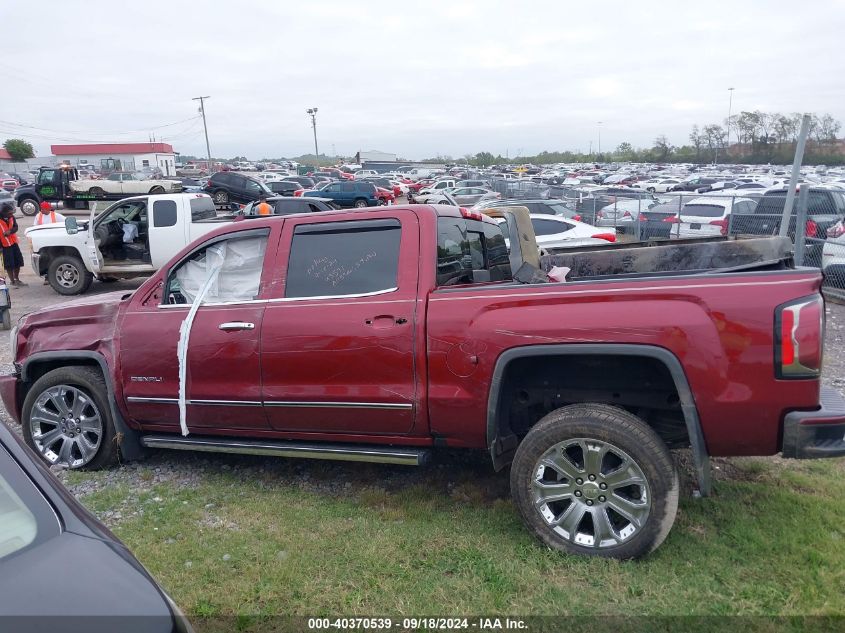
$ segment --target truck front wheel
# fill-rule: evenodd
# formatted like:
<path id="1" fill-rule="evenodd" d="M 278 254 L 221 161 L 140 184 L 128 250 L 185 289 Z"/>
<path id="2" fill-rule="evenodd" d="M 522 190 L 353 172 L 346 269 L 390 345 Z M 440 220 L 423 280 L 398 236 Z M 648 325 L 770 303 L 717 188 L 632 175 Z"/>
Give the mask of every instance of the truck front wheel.
<path id="1" fill-rule="evenodd" d="M 93 274 L 88 271 L 79 257 L 68 255 L 61 255 L 53 259 L 48 268 L 48 282 L 55 291 L 62 295 L 70 296 L 84 293 L 91 285 L 93 281 Z"/>
<path id="2" fill-rule="evenodd" d="M 22 410 L 22 428 L 25 441 L 50 465 L 59 465 L 74 469 L 82 468 L 99 469 L 116 462 L 118 454 L 115 429 L 110 412 L 106 385 L 99 372 L 90 367 L 62 367 L 47 373 L 37 380 L 27 394 Z"/>
<path id="3" fill-rule="evenodd" d="M 19 202 L 19 207 L 23 215 L 31 217 L 36 215 L 38 213 L 39 207 L 38 201 L 32 198 L 27 198 Z"/>
<path id="4" fill-rule="evenodd" d="M 511 493 L 523 519 L 531 532 L 547 546 L 568 553 L 623 559 L 638 558 L 651 552 L 661 544 L 671 528 L 677 511 L 679 488 L 678 474 L 666 445 L 650 427 L 637 417 L 619 408 L 598 404 L 578 404 L 560 408 L 548 414 L 532 428 L 517 449 L 511 469 Z"/>

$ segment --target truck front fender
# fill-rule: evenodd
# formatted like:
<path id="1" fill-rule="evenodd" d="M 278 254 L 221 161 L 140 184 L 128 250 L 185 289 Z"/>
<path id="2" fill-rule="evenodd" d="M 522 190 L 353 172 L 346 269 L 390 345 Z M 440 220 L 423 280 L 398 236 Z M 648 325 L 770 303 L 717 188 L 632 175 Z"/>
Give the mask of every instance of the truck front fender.
<path id="1" fill-rule="evenodd" d="M 681 364 L 677 357 L 667 349 L 651 345 L 621 344 L 553 344 L 511 348 L 502 353 L 497 360 L 493 374 L 488 398 L 487 417 L 487 442 L 495 469 L 499 470 L 508 464 L 516 444 L 514 436 L 502 437 L 500 424 L 503 381 L 507 367 L 515 359 L 529 357 L 598 356 L 633 356 L 652 358 L 665 365 L 676 387 L 686 427 L 695 466 L 698 489 L 702 496 L 710 495 L 711 483 L 709 456 L 692 392 Z"/>
<path id="2" fill-rule="evenodd" d="M 145 453 L 140 441 L 141 434 L 127 425 L 116 403 L 114 383 L 107 361 L 102 354 L 91 351 L 49 351 L 32 354 L 22 364 L 20 373 L 22 382 L 29 381 L 37 367 L 42 364 L 48 364 L 52 368 L 57 365 L 73 365 L 75 361 L 84 360 L 88 362 L 94 361 L 100 369 L 104 378 L 108 391 L 107 395 L 113 420 L 118 437 L 121 454 L 123 458 L 129 461 L 140 459 Z"/>

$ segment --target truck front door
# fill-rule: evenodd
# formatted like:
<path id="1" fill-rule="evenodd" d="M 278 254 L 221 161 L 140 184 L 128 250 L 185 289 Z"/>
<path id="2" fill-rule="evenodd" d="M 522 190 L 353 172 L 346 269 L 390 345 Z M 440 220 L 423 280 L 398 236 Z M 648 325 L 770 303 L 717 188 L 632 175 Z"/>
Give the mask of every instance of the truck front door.
<path id="1" fill-rule="evenodd" d="M 146 429 L 173 432 L 179 430 L 179 362 L 186 363 L 187 426 L 191 433 L 220 433 L 237 434 L 239 430 L 268 428 L 261 401 L 260 337 L 265 306 L 261 296 L 261 279 L 267 275 L 265 263 L 274 259 L 264 256 L 269 244 L 277 243 L 278 233 L 270 240 L 270 229 L 253 229 L 226 234 L 201 245 L 172 267 L 158 286 L 133 298 L 121 326 L 120 345 L 124 395 L 129 415 Z M 181 325 L 206 283 L 208 289 L 195 315 L 185 357 L 181 360 L 177 351 Z"/>
<path id="2" fill-rule="evenodd" d="M 268 302 L 262 334 L 262 359 L 263 397 L 268 420 L 274 429 L 293 432 L 397 435 L 411 433 L 417 413 L 417 317 L 417 283 L 419 248 L 419 227 L 415 214 L 374 212 L 359 220 L 327 222 L 318 215 L 286 220 L 278 257 L 279 293 Z"/>

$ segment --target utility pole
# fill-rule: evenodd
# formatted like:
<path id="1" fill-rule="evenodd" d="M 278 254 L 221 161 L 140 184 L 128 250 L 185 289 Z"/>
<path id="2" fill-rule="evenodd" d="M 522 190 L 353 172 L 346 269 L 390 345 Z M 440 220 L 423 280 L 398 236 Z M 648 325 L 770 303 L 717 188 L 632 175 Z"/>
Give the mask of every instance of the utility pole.
<path id="1" fill-rule="evenodd" d="M 207 128 L 206 117 L 204 107 L 204 100 L 210 98 L 210 96 L 202 96 L 195 98 L 191 99 L 200 101 L 200 110 L 203 120 L 206 144 L 207 148 L 208 160 L 208 175 L 211 176 L 212 172 L 212 162 L 209 142 Z"/>
<path id="2" fill-rule="evenodd" d="M 730 121 L 732 109 L 732 95 L 735 87 L 731 87 L 728 89 L 730 94 L 729 99 L 729 106 L 727 122 L 726 126 L 727 130 L 726 152 L 729 156 L 729 147 L 730 127 L 731 123 Z"/>
<path id="3" fill-rule="evenodd" d="M 602 122 L 598 120 L 598 152 L 597 152 L 600 156 L 601 152 L 601 128 Z"/>
<path id="4" fill-rule="evenodd" d="M 810 114 L 804 114 L 802 120 L 787 192 L 783 212 L 779 233 L 780 236 L 787 236 L 798 181 L 811 120 Z M 799 227 L 796 232 L 801 230 Z"/>
<path id="5" fill-rule="evenodd" d="M 318 107 L 307 108 L 306 113 L 311 117 L 314 139 L 315 153 L 315 157 L 319 156 L 317 140 L 316 129 L 316 114 L 318 111 Z"/>

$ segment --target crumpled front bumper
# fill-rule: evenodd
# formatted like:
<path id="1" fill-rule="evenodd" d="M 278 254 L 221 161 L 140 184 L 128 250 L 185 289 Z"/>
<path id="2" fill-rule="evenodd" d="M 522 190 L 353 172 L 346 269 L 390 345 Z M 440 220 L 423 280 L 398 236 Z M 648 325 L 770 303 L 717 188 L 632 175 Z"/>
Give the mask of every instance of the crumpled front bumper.
<path id="1" fill-rule="evenodd" d="M 801 459 L 837 457 L 845 455 L 845 398 L 835 389 L 822 386 L 820 394 L 820 408 L 814 411 L 794 411 L 785 415 L 782 451 L 783 457 Z"/>

